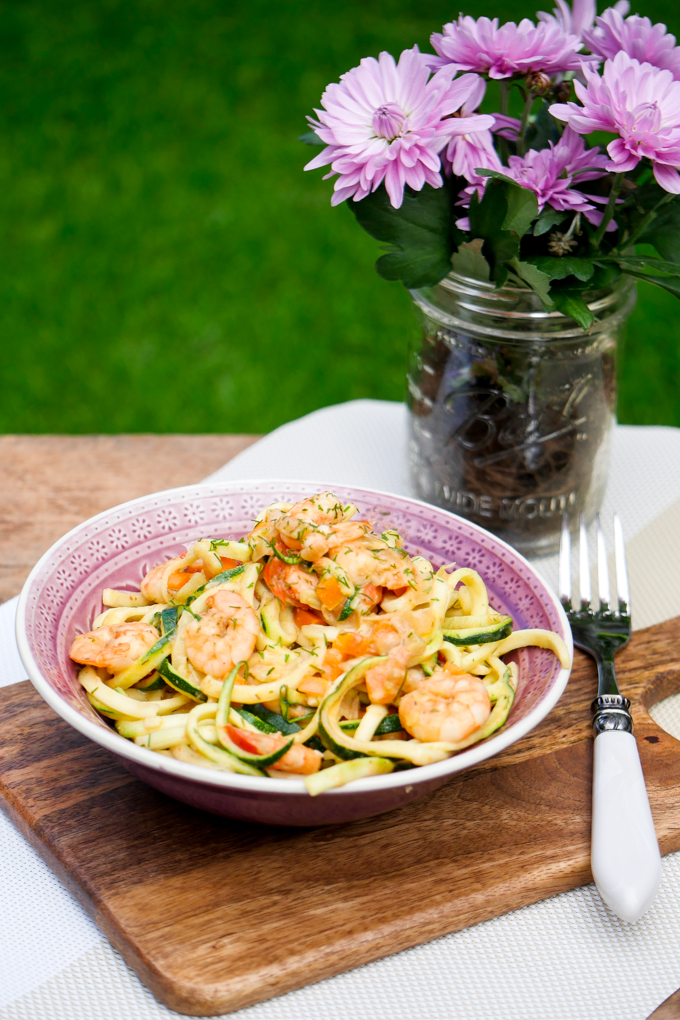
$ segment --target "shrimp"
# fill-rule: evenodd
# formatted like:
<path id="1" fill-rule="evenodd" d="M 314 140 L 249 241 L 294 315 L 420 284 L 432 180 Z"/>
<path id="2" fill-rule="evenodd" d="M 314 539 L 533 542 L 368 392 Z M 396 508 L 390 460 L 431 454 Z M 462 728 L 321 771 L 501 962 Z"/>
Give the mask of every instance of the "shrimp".
<path id="1" fill-rule="evenodd" d="M 272 555 L 265 567 L 262 576 L 270 590 L 282 603 L 291 605 L 299 608 L 304 606 L 321 611 L 322 605 L 316 593 L 316 588 L 320 580 L 301 566 L 286 563 Z"/>
<path id="2" fill-rule="evenodd" d="M 249 753 L 262 754 L 270 754 L 289 742 L 290 737 L 285 737 L 278 733 L 269 733 L 248 731 L 228 725 L 227 730 L 230 737 L 238 746 Z M 284 755 L 276 761 L 272 767 L 279 771 L 307 775 L 318 772 L 321 764 L 322 754 L 318 751 L 301 744 L 294 743 Z"/>
<path id="3" fill-rule="evenodd" d="M 237 593 L 222 588 L 206 600 L 207 609 L 200 619 L 189 623 L 184 632 L 187 657 L 194 667 L 217 679 L 224 678 L 236 663 L 251 658 L 260 630 L 259 618 L 246 599 Z"/>
<path id="4" fill-rule="evenodd" d="M 411 657 L 409 650 L 404 646 L 397 646 L 388 656 L 385 661 L 367 670 L 365 677 L 366 686 L 371 703 L 376 704 L 390 704 L 398 694 L 405 678 L 408 661 Z"/>
<path id="5" fill-rule="evenodd" d="M 323 492 L 313 497 L 296 503 L 273 523 L 284 542 L 289 548 L 299 551 L 302 558 L 313 562 L 326 554 L 334 526 L 344 522 L 356 512 L 356 508 L 352 505 L 345 507 L 339 499 L 329 492 Z"/>
<path id="6" fill-rule="evenodd" d="M 491 705 L 488 691 L 480 679 L 469 674 L 454 676 L 443 670 L 438 669 L 431 676 L 420 683 L 417 689 L 403 696 L 399 706 L 399 715 L 402 726 L 413 737 L 423 742 L 440 741 L 455 743 L 461 742 L 487 721 L 491 711 Z"/>
<path id="7" fill-rule="evenodd" d="M 342 539 L 342 534 L 332 536 L 329 546 L 328 556 L 345 570 L 349 578 L 356 587 L 362 588 L 369 583 L 394 591 L 408 586 L 414 577 L 410 558 L 403 550 L 394 548 L 381 538 L 370 532 L 349 540 Z"/>
<path id="8" fill-rule="evenodd" d="M 421 665 L 418 665 L 407 669 L 404 683 L 401 690 L 404 695 L 417 689 L 423 681 L 428 678 Z M 458 677 L 468 674 L 451 661 L 440 663 L 440 668 L 449 674 Z"/>
<path id="9" fill-rule="evenodd" d="M 398 694 L 404 682 L 407 668 L 419 661 L 426 647 L 426 643 L 420 633 L 429 624 L 429 615 L 421 613 L 406 612 L 390 614 L 375 626 L 372 641 L 378 654 L 387 655 L 387 660 L 367 670 L 365 678 L 368 695 L 373 704 L 390 704 Z"/>
<path id="10" fill-rule="evenodd" d="M 75 638 L 68 653 L 74 661 L 84 664 L 106 669 L 115 674 L 120 672 L 133 664 L 160 638 L 155 628 L 139 621 L 105 625 Z"/>
<path id="11" fill-rule="evenodd" d="M 145 598 L 151 603 L 165 603 L 169 601 L 170 597 L 168 586 L 168 580 L 171 574 L 181 570 L 185 557 L 178 557 L 154 566 L 145 576 L 140 585 L 140 589 Z"/>

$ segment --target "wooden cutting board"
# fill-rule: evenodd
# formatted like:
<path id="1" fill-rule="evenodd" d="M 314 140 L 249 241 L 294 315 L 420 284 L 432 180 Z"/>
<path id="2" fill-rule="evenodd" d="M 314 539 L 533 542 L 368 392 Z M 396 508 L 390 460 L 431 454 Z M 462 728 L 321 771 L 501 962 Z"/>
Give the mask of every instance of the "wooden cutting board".
<path id="1" fill-rule="evenodd" d="M 579 654 L 565 695 L 545 723 L 507 751 L 454 779 L 424 801 L 374 819 L 315 830 L 267 829 L 213 817 L 174 802 L 132 778 L 114 758 L 60 721 L 26 682 L 4 690 L 3 726 L 0 732 L 0 806 L 73 893 L 150 990 L 170 1008 L 193 1015 L 213 1015 L 238 1009 L 589 882 L 590 798 L 592 749 L 589 706 L 596 690 L 595 671 L 590 660 Z M 632 700 L 636 733 L 662 853 L 680 849 L 680 743 L 657 726 L 648 714 L 649 705 L 680 689 L 680 618 L 637 633 L 617 660 L 621 688 Z"/>

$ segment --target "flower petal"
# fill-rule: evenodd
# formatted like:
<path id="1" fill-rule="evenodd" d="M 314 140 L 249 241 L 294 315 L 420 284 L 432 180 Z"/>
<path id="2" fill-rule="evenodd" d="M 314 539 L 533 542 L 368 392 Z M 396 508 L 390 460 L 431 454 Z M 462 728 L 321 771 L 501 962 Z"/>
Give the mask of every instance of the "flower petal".
<path id="1" fill-rule="evenodd" d="M 655 178 L 659 184 L 665 191 L 675 194 L 680 194 L 680 174 L 677 169 L 657 162 L 653 166 L 653 170 Z"/>

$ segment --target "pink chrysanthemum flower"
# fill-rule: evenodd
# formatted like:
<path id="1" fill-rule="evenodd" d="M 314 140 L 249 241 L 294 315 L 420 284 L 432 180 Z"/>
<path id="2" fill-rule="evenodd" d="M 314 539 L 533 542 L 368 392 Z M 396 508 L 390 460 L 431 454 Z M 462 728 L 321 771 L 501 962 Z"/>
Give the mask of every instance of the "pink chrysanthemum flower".
<path id="1" fill-rule="evenodd" d="M 537 17 L 540 21 L 557 24 L 564 33 L 571 34 L 583 38 L 585 32 L 592 28 L 596 13 L 596 5 L 595 0 L 574 0 L 571 9 L 565 0 L 556 0 L 557 6 L 552 13 L 538 12 Z M 625 16 L 631 8 L 628 0 L 617 0 L 612 9 Z M 600 52 L 596 50 L 592 52 Z"/>
<path id="2" fill-rule="evenodd" d="M 583 107 L 573 102 L 552 105 L 549 110 L 555 117 L 566 122 L 577 132 L 585 134 L 600 130 L 617 133 L 620 137 L 608 144 L 607 150 L 611 159 L 607 169 L 617 172 L 631 171 L 644 156 L 651 160 L 656 181 L 668 192 L 680 195 L 680 82 L 674 81 L 672 72 L 636 60 L 621 50 L 613 59 L 605 62 L 602 76 L 584 66 L 585 84 L 574 82 L 576 94 Z"/>
<path id="3" fill-rule="evenodd" d="M 478 183 L 482 180 L 476 172 L 479 167 L 501 171 L 502 165 L 494 147 L 493 135 L 489 127 L 474 131 L 468 128 L 464 134 L 457 134 L 452 137 L 441 156 L 442 162 L 445 172 L 460 176 L 472 183 Z M 471 118 L 483 99 L 486 89 L 486 85 L 483 79 L 477 77 L 475 87 L 454 118 L 462 120 Z M 491 117 L 491 125 L 495 131 L 495 122 L 499 118 Z"/>
<path id="4" fill-rule="evenodd" d="M 619 51 L 623 51 L 640 62 L 647 62 L 658 68 L 670 70 L 676 80 L 680 80 L 680 47 L 676 46 L 676 37 L 667 32 L 664 24 L 652 24 L 649 18 L 635 15 L 624 19 L 619 11 L 614 7 L 607 10 L 599 17 L 595 19 L 596 29 L 584 32 L 584 39 L 592 52 L 606 59 L 613 59 Z"/>
<path id="5" fill-rule="evenodd" d="M 322 97 L 323 110 L 316 110 L 318 121 L 309 118 L 310 125 L 327 147 L 304 167 L 308 170 L 331 164 L 330 177 L 339 174 L 331 204 L 336 205 L 351 197 L 358 202 L 384 182 L 391 203 L 396 209 L 402 205 L 405 184 L 420 191 L 426 182 L 436 188 L 442 185 L 439 153 L 453 135 L 486 129 L 493 124 L 493 116 L 453 117 L 476 87 L 478 79 L 473 75 L 465 75 L 452 82 L 453 69 L 444 69 L 431 77 L 425 57 L 415 48 L 402 52 L 397 65 L 390 54 L 383 52 L 378 58 L 364 58 L 359 66 L 342 75 L 340 82 L 329 85 Z"/>
<path id="6" fill-rule="evenodd" d="M 609 159 L 596 148 L 586 149 L 582 138 L 568 127 L 557 144 L 550 143 L 548 148 L 540 150 L 530 149 L 523 157 L 509 156 L 508 167 L 500 167 L 501 171 L 521 186 L 533 191 L 537 197 L 539 215 L 547 204 L 558 210 L 583 214 L 593 225 L 599 225 L 603 214 L 591 203 L 600 199 L 590 196 L 577 189 L 582 182 L 604 177 Z M 473 188 L 467 188 L 461 204 L 468 206 Z M 457 224 L 468 230 L 468 221 L 462 220 Z M 609 229 L 617 228 L 611 223 Z"/>
<path id="7" fill-rule="evenodd" d="M 499 27 L 498 19 L 478 18 L 460 15 L 458 21 L 446 24 L 442 32 L 431 35 L 431 42 L 439 57 L 430 59 L 431 68 L 450 67 L 457 71 L 471 71 L 488 74 L 491 79 L 502 79 L 518 74 L 524 75 L 530 72 L 543 72 L 550 75 L 579 69 L 582 62 L 598 62 L 598 58 L 579 54 L 582 44 L 577 35 L 567 34 L 555 23 L 541 23 L 537 25 L 525 18 L 517 25 L 511 21 Z"/>
<path id="8" fill-rule="evenodd" d="M 582 138 L 567 126 L 558 144 L 549 143 L 549 148 L 538 151 L 531 149 L 522 157 L 510 155 L 506 174 L 519 184 L 534 191 L 537 197 L 539 214 L 547 204 L 558 210 L 580 212 L 592 223 L 599 224 L 603 214 L 587 200 L 593 198 L 576 189 L 575 185 L 605 176 L 609 158 L 596 148 L 586 149 Z"/>

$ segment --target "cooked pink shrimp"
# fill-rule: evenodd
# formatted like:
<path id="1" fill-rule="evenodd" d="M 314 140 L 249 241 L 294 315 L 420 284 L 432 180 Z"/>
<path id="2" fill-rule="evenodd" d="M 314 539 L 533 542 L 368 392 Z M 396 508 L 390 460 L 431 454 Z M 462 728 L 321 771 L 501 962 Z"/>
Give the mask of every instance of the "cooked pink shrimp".
<path id="1" fill-rule="evenodd" d="M 260 620 L 250 604 L 238 593 L 222 588 L 206 600 L 207 609 L 199 620 L 191 621 L 184 632 L 187 657 L 194 667 L 217 679 L 225 677 L 235 664 L 250 657 L 254 651 L 260 628 Z"/>
<path id="2" fill-rule="evenodd" d="M 230 737 L 240 748 L 250 753 L 259 754 L 270 754 L 282 747 L 289 741 L 291 737 L 285 737 L 278 733 L 250 732 L 228 724 L 227 730 Z M 272 767 L 280 771 L 308 775 L 318 771 L 322 760 L 322 753 L 302 744 L 294 744 L 289 749 Z"/>
<path id="3" fill-rule="evenodd" d="M 168 561 L 158 564 L 147 573 L 141 583 L 140 589 L 145 598 L 152 603 L 167 603 L 171 597 L 167 584 L 170 575 L 181 569 L 184 557 L 178 557 Z"/>
<path id="4" fill-rule="evenodd" d="M 427 645 L 419 633 L 425 621 L 416 613 L 406 611 L 392 613 L 376 624 L 372 638 L 374 646 L 378 654 L 387 655 L 387 659 L 367 671 L 365 677 L 367 691 L 372 704 L 390 704 L 399 693 L 405 678 L 407 667 L 418 662 Z"/>
<path id="5" fill-rule="evenodd" d="M 325 555 L 329 547 L 329 540 L 334 526 L 342 523 L 357 510 L 352 506 L 344 507 L 341 501 L 330 492 L 324 492 L 295 504 L 275 521 L 275 526 L 287 546 L 299 552 L 303 559 L 314 561 Z"/>
<path id="6" fill-rule="evenodd" d="M 300 565 L 286 563 L 275 556 L 271 556 L 264 569 L 262 576 L 272 593 L 283 603 L 299 607 L 305 606 L 319 611 L 323 607 L 316 592 L 319 581 L 318 577 L 306 570 Z"/>
<path id="7" fill-rule="evenodd" d="M 403 696 L 399 706 L 399 716 L 403 727 L 412 736 L 424 742 L 439 741 L 457 743 L 463 740 L 485 723 L 490 714 L 491 706 L 488 691 L 480 679 L 469 674 L 454 676 L 443 670 L 437 669 L 431 676 L 420 683 L 417 689 Z"/>
<path id="8" fill-rule="evenodd" d="M 409 650 L 402 646 L 398 646 L 388 657 L 385 661 L 369 669 L 365 675 L 367 691 L 372 704 L 390 704 L 398 694 L 405 678 L 407 665 L 411 656 Z"/>
<path id="9" fill-rule="evenodd" d="M 80 635 L 73 641 L 69 653 L 71 658 L 78 663 L 106 669 L 115 674 L 129 667 L 148 650 L 159 638 L 158 632 L 150 625 L 140 622 L 127 622 L 102 626 L 93 631 Z"/>
<path id="10" fill-rule="evenodd" d="M 370 531 L 348 540 L 341 538 L 342 534 L 338 528 L 339 535 L 332 534 L 329 544 L 328 556 L 343 568 L 354 585 L 361 588 L 369 582 L 394 591 L 408 586 L 414 575 L 410 557 L 402 550 L 391 547 L 381 538 Z"/>

